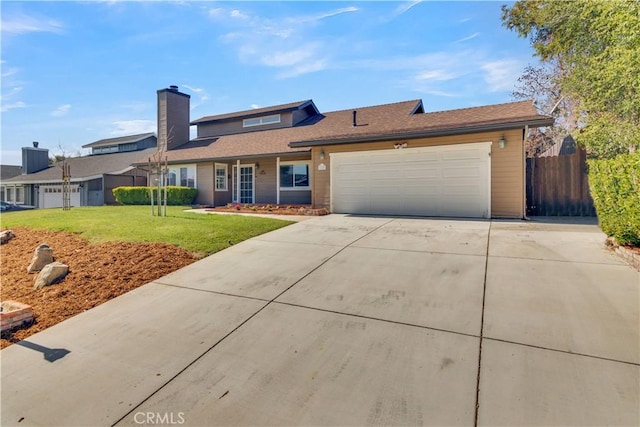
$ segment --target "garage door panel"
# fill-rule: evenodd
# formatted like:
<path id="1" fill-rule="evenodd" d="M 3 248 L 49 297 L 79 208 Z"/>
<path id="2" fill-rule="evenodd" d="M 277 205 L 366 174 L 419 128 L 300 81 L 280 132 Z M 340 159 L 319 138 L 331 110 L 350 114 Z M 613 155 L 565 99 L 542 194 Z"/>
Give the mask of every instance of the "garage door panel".
<path id="1" fill-rule="evenodd" d="M 442 154 L 442 159 L 447 160 L 463 160 L 482 159 L 486 153 L 481 150 L 476 149 L 472 150 L 458 150 L 444 151 Z"/>
<path id="2" fill-rule="evenodd" d="M 338 213 L 477 217 L 489 216 L 490 143 L 431 147 L 351 153 L 332 153 L 332 210 Z"/>
<path id="3" fill-rule="evenodd" d="M 471 177 L 475 177 L 477 178 L 483 175 L 481 168 L 477 167 L 448 167 L 442 169 L 442 177 L 452 179 L 462 179 Z"/>

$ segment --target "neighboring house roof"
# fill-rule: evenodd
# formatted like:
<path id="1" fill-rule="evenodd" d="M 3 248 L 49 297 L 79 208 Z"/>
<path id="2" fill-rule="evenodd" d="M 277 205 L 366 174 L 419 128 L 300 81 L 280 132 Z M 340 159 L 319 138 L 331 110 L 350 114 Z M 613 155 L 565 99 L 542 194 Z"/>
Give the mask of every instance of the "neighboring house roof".
<path id="1" fill-rule="evenodd" d="M 21 175 L 22 171 L 22 167 L 20 166 L 8 165 L 0 165 L 0 180 L 4 181 L 8 179 L 12 178 L 16 176 Z"/>
<path id="2" fill-rule="evenodd" d="M 311 106 L 318 115 L 319 111 L 312 100 L 305 100 L 296 102 L 267 107 L 222 114 L 202 117 L 191 122 L 191 124 L 213 123 L 241 118 L 247 118 L 280 113 L 289 111 L 300 110 Z"/>
<path id="3" fill-rule="evenodd" d="M 155 148 L 151 148 L 144 150 L 109 154 L 95 155 L 68 158 L 66 162 L 70 165 L 71 181 L 75 182 L 98 178 L 105 174 L 117 174 L 125 172 L 133 168 L 131 165 L 135 160 L 153 155 L 158 150 Z M 7 183 L 24 184 L 49 183 L 56 183 L 62 181 L 62 172 L 58 162 L 43 170 L 35 173 L 17 176 L 6 181 Z"/>
<path id="4" fill-rule="evenodd" d="M 331 112 L 311 118 L 299 125 L 292 127 L 195 139 L 178 148 L 166 152 L 169 162 L 175 163 L 262 156 L 284 155 L 310 151 L 309 146 L 384 140 L 435 135 L 444 135 L 482 131 L 519 128 L 525 125 L 536 126 L 550 125 L 553 121 L 551 117 L 539 115 L 530 101 L 526 101 L 422 114 L 422 100 L 412 100 L 402 102 Z M 356 120 L 357 126 L 353 127 L 353 111 L 356 111 Z M 142 164 L 145 159 L 138 159 Z"/>
<path id="5" fill-rule="evenodd" d="M 82 146 L 82 148 L 89 148 L 107 146 L 111 146 L 121 144 L 132 143 L 140 141 L 155 135 L 155 133 L 151 132 L 147 133 L 125 136 L 119 137 L 99 140 Z"/>

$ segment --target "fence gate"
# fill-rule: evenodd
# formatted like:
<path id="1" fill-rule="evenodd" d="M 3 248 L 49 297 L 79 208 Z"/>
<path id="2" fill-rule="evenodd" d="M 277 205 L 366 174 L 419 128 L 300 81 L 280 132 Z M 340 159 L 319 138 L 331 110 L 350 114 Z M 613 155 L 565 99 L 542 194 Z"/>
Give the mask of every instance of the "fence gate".
<path id="1" fill-rule="evenodd" d="M 567 155 L 528 158 L 526 162 L 527 196 L 527 214 L 534 216 L 597 216 L 589 190 L 586 159 L 586 152 L 579 149 L 576 153 Z"/>

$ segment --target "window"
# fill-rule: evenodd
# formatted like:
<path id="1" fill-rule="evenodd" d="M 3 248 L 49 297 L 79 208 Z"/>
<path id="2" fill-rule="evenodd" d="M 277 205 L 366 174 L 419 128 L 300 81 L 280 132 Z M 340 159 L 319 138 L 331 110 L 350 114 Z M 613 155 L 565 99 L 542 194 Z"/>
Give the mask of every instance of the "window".
<path id="1" fill-rule="evenodd" d="M 13 202 L 14 200 L 13 195 L 13 191 L 14 189 L 10 187 L 7 187 L 6 192 L 6 201 L 9 202 Z"/>
<path id="2" fill-rule="evenodd" d="M 16 200 L 15 198 L 15 203 L 18 203 L 23 204 L 24 202 L 24 188 L 22 187 L 16 187 L 15 190 Z"/>
<path id="3" fill-rule="evenodd" d="M 169 166 L 169 170 L 167 176 L 167 184 L 174 186 L 183 186 L 192 188 L 196 188 L 196 169 L 194 165 L 188 166 L 183 166 L 177 165 L 175 166 Z"/>
<path id="4" fill-rule="evenodd" d="M 267 116 L 245 119 L 243 121 L 243 127 L 249 127 L 269 124 L 280 123 L 281 119 L 279 113 L 274 115 Z"/>
<path id="5" fill-rule="evenodd" d="M 281 163 L 280 168 L 280 185 L 281 189 L 310 190 L 310 176 L 309 169 L 310 171 L 309 163 L 305 162 L 293 162 L 289 163 Z"/>
<path id="6" fill-rule="evenodd" d="M 218 191 L 228 191 L 227 184 L 228 180 L 227 179 L 228 170 L 226 164 L 215 164 L 215 189 Z"/>

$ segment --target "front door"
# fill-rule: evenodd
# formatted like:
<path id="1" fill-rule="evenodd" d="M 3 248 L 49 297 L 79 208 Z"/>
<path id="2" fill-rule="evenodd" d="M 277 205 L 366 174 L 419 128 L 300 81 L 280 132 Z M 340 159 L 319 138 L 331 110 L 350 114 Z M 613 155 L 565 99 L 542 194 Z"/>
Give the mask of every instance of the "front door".
<path id="1" fill-rule="evenodd" d="M 237 166 L 233 166 L 233 201 L 236 203 L 254 203 L 254 182 L 255 178 L 253 165 L 240 165 L 240 172 L 239 183 L 238 180 L 238 175 Z M 238 199 L 238 182 L 240 189 L 240 195 Z"/>

